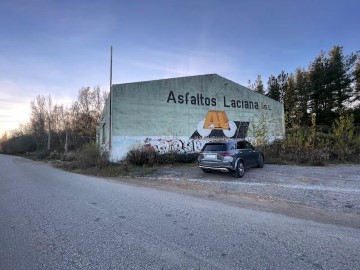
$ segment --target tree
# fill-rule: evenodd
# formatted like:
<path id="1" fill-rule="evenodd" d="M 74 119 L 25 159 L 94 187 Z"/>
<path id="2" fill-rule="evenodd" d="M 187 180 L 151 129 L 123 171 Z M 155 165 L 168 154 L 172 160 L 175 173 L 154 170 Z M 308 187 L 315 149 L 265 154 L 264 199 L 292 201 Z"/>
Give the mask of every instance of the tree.
<path id="1" fill-rule="evenodd" d="M 269 78 L 268 83 L 268 88 L 267 93 L 266 95 L 271 98 L 275 100 L 280 101 L 281 100 L 280 87 L 277 79 L 275 76 L 271 75 Z"/>
<path id="2" fill-rule="evenodd" d="M 45 105 L 46 101 L 44 96 L 38 95 L 35 100 L 31 101 L 31 116 L 30 118 L 32 130 L 32 134 L 34 135 L 36 142 L 36 149 L 39 150 L 45 147 L 46 135 L 45 127 L 46 119 L 46 110 Z"/>
<path id="3" fill-rule="evenodd" d="M 78 142 L 81 145 L 85 143 L 94 142 L 96 139 L 96 129 L 98 121 L 100 117 L 101 113 L 105 100 L 106 94 L 101 92 L 100 88 L 97 86 L 90 90 L 90 87 L 83 87 L 79 92 L 78 96 L 78 100 L 74 102 L 71 108 L 72 129 L 76 133 Z"/>
<path id="4" fill-rule="evenodd" d="M 0 139 L 0 152 L 4 152 L 4 146 L 8 139 L 7 132 L 4 132 L 4 133 Z"/>
<path id="5" fill-rule="evenodd" d="M 286 125 L 288 128 L 293 126 L 296 125 L 300 125 L 300 120 L 299 115 L 296 104 L 297 104 L 296 87 L 295 79 L 293 74 L 289 74 L 287 82 L 284 91 L 284 106 Z"/>
<path id="6" fill-rule="evenodd" d="M 46 98 L 45 103 L 46 101 L 46 115 L 48 127 L 48 135 L 47 146 L 47 150 L 50 151 L 51 145 L 51 135 L 52 129 L 51 131 L 52 115 L 52 100 L 50 95 Z"/>
<path id="7" fill-rule="evenodd" d="M 353 100 L 356 101 L 360 101 L 360 58 L 358 58 L 356 64 L 355 69 L 353 73 L 354 83 L 354 87 Z"/>
<path id="8" fill-rule="evenodd" d="M 310 97 L 310 89 L 309 72 L 308 72 L 303 69 L 298 68 L 295 72 L 295 80 L 296 110 L 296 117 L 299 121 L 299 125 L 309 125 L 310 123 L 310 115 L 308 110 Z"/>
<path id="9" fill-rule="evenodd" d="M 345 104 L 349 102 L 352 95 L 352 89 L 351 84 L 353 80 L 353 74 L 349 71 L 353 70 L 356 59 L 356 55 L 352 54 L 348 56 L 344 56 L 343 51 L 343 47 L 335 46 L 330 50 L 329 55 L 327 75 L 329 87 L 329 92 L 331 92 L 334 98 L 334 102 L 333 106 L 334 111 L 336 111 L 337 115 L 341 115 L 344 112 Z"/>
<path id="10" fill-rule="evenodd" d="M 2 142 L 1 143 L 2 152 L 6 153 L 7 154 L 23 154 L 27 152 L 33 152 L 36 148 L 36 144 L 34 141 L 34 137 L 31 135 L 23 134 L 19 135 L 14 136 L 7 140 Z"/>
<path id="11" fill-rule="evenodd" d="M 328 70 L 329 63 L 328 59 L 324 56 L 324 52 L 322 50 L 320 54 L 311 64 L 309 70 L 310 89 L 311 93 L 310 98 L 310 109 L 311 113 L 315 113 L 318 125 L 331 125 L 332 121 L 335 117 L 333 110 L 334 106 L 334 97 L 333 92 L 330 86 L 330 80 L 328 76 Z"/>
<path id="12" fill-rule="evenodd" d="M 265 94 L 264 86 L 260 75 L 258 75 L 254 83 L 251 83 L 250 79 L 249 81 L 249 85 L 248 87 L 254 91 L 262 94 Z"/>
<path id="13" fill-rule="evenodd" d="M 283 103 L 284 101 L 284 96 L 286 87 L 287 89 L 288 78 L 288 74 L 283 71 L 276 77 L 273 75 L 270 76 L 268 82 L 268 88 L 267 93 L 266 95 L 273 99 Z"/>
<path id="14" fill-rule="evenodd" d="M 280 97 L 279 101 L 284 103 L 285 95 L 286 90 L 288 86 L 288 80 L 289 76 L 287 72 L 286 74 L 285 71 L 283 71 L 278 75 L 277 80 L 279 87 L 279 91 Z"/>
<path id="15" fill-rule="evenodd" d="M 7 132 L 4 132 L 4 133 L 0 139 L 0 143 L 1 142 L 7 141 L 8 137 L 7 136 Z"/>

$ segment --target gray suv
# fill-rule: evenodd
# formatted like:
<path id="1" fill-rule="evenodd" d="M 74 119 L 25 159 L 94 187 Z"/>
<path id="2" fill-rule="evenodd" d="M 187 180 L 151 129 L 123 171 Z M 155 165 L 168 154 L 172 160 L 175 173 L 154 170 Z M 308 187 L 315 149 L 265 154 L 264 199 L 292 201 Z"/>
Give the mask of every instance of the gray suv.
<path id="1" fill-rule="evenodd" d="M 262 168 L 264 164 L 264 156 L 262 152 L 254 148 L 248 141 L 244 140 L 226 140 L 221 141 L 212 141 L 205 144 L 200 153 L 198 159 L 198 166 L 205 172 L 210 172 L 214 170 L 225 172 L 232 172 L 234 176 L 240 178 L 244 176 L 245 170 L 249 168 L 254 167 Z"/>

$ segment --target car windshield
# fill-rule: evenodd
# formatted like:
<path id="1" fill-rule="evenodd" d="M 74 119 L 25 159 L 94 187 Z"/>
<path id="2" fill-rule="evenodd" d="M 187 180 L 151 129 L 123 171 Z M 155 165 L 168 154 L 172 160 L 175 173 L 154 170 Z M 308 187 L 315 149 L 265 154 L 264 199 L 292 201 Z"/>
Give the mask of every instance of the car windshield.
<path id="1" fill-rule="evenodd" d="M 204 147 L 203 151 L 226 151 L 226 144 L 222 143 L 211 143 L 213 144 L 208 144 Z"/>

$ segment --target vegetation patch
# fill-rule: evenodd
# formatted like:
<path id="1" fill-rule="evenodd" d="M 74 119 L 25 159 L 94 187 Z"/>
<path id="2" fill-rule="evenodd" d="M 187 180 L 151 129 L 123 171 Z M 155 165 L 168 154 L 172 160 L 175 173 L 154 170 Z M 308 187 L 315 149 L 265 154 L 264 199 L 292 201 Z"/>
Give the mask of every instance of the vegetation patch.
<path id="1" fill-rule="evenodd" d="M 130 150 L 125 157 L 125 161 L 131 164 L 138 165 L 148 165 L 150 166 L 167 164 L 186 163 L 194 163 L 197 159 L 199 153 L 180 153 L 173 151 L 164 154 L 160 154 L 155 151 L 151 146 L 143 145 L 137 145 Z"/>
<path id="2" fill-rule="evenodd" d="M 284 164 L 303 164 L 319 166 L 323 166 L 329 163 L 345 163 L 349 162 L 356 163 L 360 162 L 360 136 L 353 123 L 354 119 L 353 115 L 344 115 L 336 119 L 330 130 L 323 127 L 317 127 L 314 120 L 312 127 L 296 127 L 288 130 L 285 140 L 280 141 L 276 141 L 271 144 L 265 144 L 259 146 L 265 154 L 267 163 Z"/>

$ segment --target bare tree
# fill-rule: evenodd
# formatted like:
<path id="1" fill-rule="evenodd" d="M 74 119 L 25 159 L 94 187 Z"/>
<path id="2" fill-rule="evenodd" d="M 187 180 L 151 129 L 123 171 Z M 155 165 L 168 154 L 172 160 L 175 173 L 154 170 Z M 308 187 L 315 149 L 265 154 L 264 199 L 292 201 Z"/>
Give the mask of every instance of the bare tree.
<path id="1" fill-rule="evenodd" d="M 36 140 L 37 151 L 38 150 L 45 145 L 45 135 L 46 133 L 45 128 L 46 114 L 45 101 L 45 97 L 40 95 L 38 95 L 35 100 L 31 101 L 31 114 L 30 123 L 31 121 L 32 132 Z"/>
<path id="2" fill-rule="evenodd" d="M 51 131 L 52 113 L 52 100 L 50 95 L 48 96 L 47 96 L 45 101 L 46 103 L 46 115 L 48 126 L 48 137 L 47 146 L 47 150 L 50 151 L 51 145 Z"/>
<path id="3" fill-rule="evenodd" d="M 104 105 L 106 94 L 100 90 L 100 86 L 96 86 L 91 91 L 89 87 L 83 87 L 79 92 L 78 96 L 78 100 L 73 103 L 71 110 L 72 125 L 74 132 L 78 135 L 78 139 L 81 144 L 84 143 L 92 142 L 96 140 L 96 130 L 97 124 L 101 114 L 102 109 Z"/>

